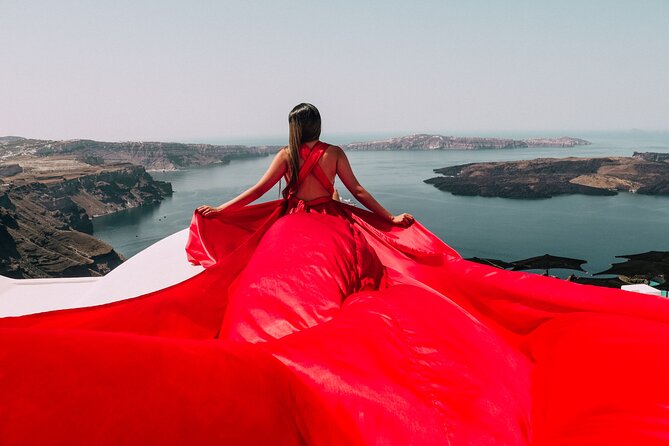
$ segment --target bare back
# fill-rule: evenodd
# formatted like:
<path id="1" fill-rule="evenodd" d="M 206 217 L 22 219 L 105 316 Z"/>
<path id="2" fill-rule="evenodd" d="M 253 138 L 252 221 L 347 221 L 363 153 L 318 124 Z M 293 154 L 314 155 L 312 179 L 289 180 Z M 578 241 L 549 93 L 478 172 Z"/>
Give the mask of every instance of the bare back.
<path id="1" fill-rule="evenodd" d="M 301 199 L 307 201 L 322 197 L 330 196 L 331 195 L 313 174 L 309 174 L 299 184 L 296 196 Z M 325 151 L 317 163 L 320 167 L 331 184 L 333 184 L 337 171 L 337 165 L 338 153 L 342 150 L 338 147 L 330 145 Z M 300 158 L 299 163 L 300 169 L 303 165 L 305 160 Z"/>

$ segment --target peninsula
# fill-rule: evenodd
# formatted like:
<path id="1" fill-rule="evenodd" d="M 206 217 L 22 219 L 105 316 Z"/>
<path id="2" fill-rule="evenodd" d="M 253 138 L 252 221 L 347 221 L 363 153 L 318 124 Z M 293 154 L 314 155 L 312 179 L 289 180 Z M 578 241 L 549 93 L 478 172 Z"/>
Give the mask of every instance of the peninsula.
<path id="1" fill-rule="evenodd" d="M 457 195 L 512 198 L 516 199 L 545 198 L 567 194 L 614 195 L 620 192 L 628 192 L 651 195 L 669 195 L 669 155 L 661 153 L 636 153 L 631 157 L 580 158 L 547 158 L 510 162 L 473 163 L 446 167 L 433 170 L 441 176 L 424 180 L 439 189 Z"/>
<path id="2" fill-rule="evenodd" d="M 16 278 L 95 276 L 104 274 L 125 260 L 111 246 L 93 237 L 92 217 L 146 204 L 159 202 L 173 192 L 169 183 L 154 180 L 143 167 L 125 163 L 120 163 L 96 166 L 84 163 L 67 156 L 38 157 L 24 155 L 12 158 L 11 163 L 0 163 L 0 275 Z"/>

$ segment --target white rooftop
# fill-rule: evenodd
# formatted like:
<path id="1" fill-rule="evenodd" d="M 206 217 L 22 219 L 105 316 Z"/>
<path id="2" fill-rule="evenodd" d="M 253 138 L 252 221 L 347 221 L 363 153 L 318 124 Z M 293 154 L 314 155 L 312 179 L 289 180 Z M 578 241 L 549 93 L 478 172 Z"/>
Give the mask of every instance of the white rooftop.
<path id="1" fill-rule="evenodd" d="M 645 284 L 631 284 L 629 285 L 625 285 L 621 286 L 621 289 L 627 291 L 653 295 L 662 296 L 662 291 Z"/>

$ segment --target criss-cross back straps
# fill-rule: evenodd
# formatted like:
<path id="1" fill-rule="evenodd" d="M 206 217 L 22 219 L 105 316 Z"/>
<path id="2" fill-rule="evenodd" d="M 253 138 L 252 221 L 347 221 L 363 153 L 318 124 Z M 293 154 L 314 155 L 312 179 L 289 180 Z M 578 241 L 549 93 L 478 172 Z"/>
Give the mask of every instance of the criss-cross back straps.
<path id="1" fill-rule="evenodd" d="M 330 145 L 318 141 L 310 150 L 305 144 L 300 149 L 300 156 L 305 160 L 298 174 L 298 186 L 309 174 L 313 174 L 321 184 L 330 194 L 334 194 L 334 187 L 318 163 L 320 159 Z"/>

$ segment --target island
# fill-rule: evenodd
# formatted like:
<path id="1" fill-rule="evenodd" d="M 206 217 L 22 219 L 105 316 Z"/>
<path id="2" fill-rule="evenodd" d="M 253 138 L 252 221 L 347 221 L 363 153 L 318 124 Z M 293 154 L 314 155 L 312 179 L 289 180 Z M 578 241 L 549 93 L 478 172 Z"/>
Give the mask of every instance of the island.
<path id="1" fill-rule="evenodd" d="M 669 154 L 647 152 L 649 153 L 636 153 L 631 157 L 571 158 L 544 158 L 511 162 L 473 163 L 434 169 L 440 176 L 424 180 L 439 189 L 457 195 L 527 199 L 550 198 L 554 196 L 568 194 L 605 195 L 614 195 L 620 192 L 627 192 L 651 195 L 669 195 Z"/>
<path id="2" fill-rule="evenodd" d="M 537 147 L 571 147 L 590 144 L 590 142 L 579 138 L 567 137 L 519 139 L 484 137 L 463 137 L 423 134 L 405 136 L 376 141 L 350 143 L 341 147 L 347 150 L 379 150 L 383 151 L 412 150 L 474 150 L 497 149 L 511 149 Z"/>

